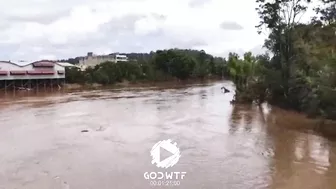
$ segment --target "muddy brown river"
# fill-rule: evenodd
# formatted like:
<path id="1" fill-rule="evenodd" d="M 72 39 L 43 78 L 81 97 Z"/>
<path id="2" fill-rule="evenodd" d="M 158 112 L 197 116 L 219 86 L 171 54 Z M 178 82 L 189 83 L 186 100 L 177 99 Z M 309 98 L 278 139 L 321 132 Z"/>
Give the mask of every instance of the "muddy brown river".
<path id="1" fill-rule="evenodd" d="M 139 189 L 162 188 L 202 189 L 336 189 L 336 141 L 322 136 L 308 129 L 311 123 L 301 115 L 264 105 L 260 107 L 253 105 L 231 105 L 230 101 L 233 97 L 233 93 L 222 93 L 220 88 L 224 85 L 233 91 L 234 87 L 230 82 L 225 81 L 198 85 L 179 86 L 174 88 L 170 87 L 85 91 L 30 94 L 9 94 L 1 96 L 0 109 L 0 189 Z M 170 139 L 175 142 L 181 156 L 176 164 L 168 168 L 159 168 L 152 162 L 151 149 L 157 142 Z M 173 154 L 161 151 L 161 161 Z M 168 174 L 174 174 L 171 179 Z"/>

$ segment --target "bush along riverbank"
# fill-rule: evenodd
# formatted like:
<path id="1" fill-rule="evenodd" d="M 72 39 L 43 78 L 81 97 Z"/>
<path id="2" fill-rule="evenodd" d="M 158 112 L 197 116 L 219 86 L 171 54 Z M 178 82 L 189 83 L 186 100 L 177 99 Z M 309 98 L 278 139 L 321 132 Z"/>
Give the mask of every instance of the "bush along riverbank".
<path id="1" fill-rule="evenodd" d="M 288 108 L 303 112 L 312 117 L 319 117 L 336 120 L 336 28 L 335 1 L 330 1 L 326 0 L 320 1 L 322 7 L 315 7 L 308 1 L 293 1 L 281 0 L 273 2 L 260 0 L 257 0 L 258 6 L 257 10 L 260 17 L 260 24 L 258 28 L 266 28 L 270 32 L 264 44 L 272 56 L 268 54 L 255 56 L 247 52 L 242 58 L 233 53 L 229 54 L 227 69 L 230 76 L 235 83 L 237 87 L 235 102 L 241 102 L 248 103 L 255 101 L 260 103 L 265 101 L 283 108 Z M 314 8 L 316 15 L 307 23 L 300 23 L 299 19 L 304 12 L 309 8 Z"/>

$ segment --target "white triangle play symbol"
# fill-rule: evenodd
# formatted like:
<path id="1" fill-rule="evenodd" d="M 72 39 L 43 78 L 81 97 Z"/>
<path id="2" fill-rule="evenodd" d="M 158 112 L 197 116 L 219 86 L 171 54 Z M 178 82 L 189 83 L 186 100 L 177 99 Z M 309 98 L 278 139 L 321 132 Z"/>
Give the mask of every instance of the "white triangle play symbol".
<path id="1" fill-rule="evenodd" d="M 158 161 L 163 161 L 168 158 L 169 158 L 174 155 L 173 153 L 162 147 L 160 147 L 160 153 L 159 151 L 160 155 L 160 160 Z"/>

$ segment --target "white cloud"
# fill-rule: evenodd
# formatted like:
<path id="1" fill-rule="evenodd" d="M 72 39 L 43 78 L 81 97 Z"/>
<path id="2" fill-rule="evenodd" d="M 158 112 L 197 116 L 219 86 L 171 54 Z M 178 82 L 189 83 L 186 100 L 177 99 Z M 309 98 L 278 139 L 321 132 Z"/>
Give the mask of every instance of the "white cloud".
<path id="1" fill-rule="evenodd" d="M 254 26 L 259 22 L 256 14 L 254 1 L 248 0 L 194 0 L 69 0 L 65 1 L 47 0 L 20 0 L 10 1 L 0 0 L 3 10 L 0 14 L 0 26 L 5 29 L 0 30 L 0 43 L 15 46 L 21 47 L 4 54 L 0 54 L 0 59 L 39 59 L 43 57 L 50 57 L 65 58 L 85 55 L 87 51 L 92 51 L 97 54 L 117 51 L 122 52 L 148 51 L 163 48 L 179 47 L 188 48 L 200 48 L 217 55 L 225 55 L 231 49 L 240 49 L 244 51 L 250 50 L 263 43 L 264 37 L 257 34 Z M 233 23 L 242 26 L 242 30 L 224 30 L 221 26 L 222 22 Z M 7 46 L 2 44 L 1 49 Z"/>
<path id="2" fill-rule="evenodd" d="M 159 30 L 161 24 L 160 21 L 152 17 L 148 18 L 144 17 L 146 18 L 139 19 L 139 20 L 135 22 L 135 35 L 144 35 L 148 34 L 152 32 L 158 31 L 158 28 Z"/>
<path id="3" fill-rule="evenodd" d="M 45 55 L 40 55 L 38 58 L 38 59 L 43 60 L 51 60 L 56 59 L 56 56 L 52 54 L 43 54 Z"/>

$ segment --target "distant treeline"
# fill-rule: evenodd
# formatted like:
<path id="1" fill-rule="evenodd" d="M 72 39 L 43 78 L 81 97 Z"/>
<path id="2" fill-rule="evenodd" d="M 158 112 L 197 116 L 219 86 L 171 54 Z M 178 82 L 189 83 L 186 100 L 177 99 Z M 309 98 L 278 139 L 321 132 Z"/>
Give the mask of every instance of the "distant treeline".
<path id="1" fill-rule="evenodd" d="M 84 71 L 81 71 L 77 68 L 67 69 L 66 78 L 69 83 L 89 83 L 108 84 L 112 84 L 126 80 L 129 81 L 165 81 L 175 79 L 183 80 L 187 79 L 213 77 L 221 77 L 227 75 L 226 64 L 226 60 L 222 58 L 212 56 L 204 51 L 180 49 L 171 49 L 167 50 L 159 50 L 155 52 L 147 53 L 132 53 L 126 54 L 131 61 L 115 63 L 111 62 L 104 62 L 92 68 L 88 68 Z"/>
<path id="2" fill-rule="evenodd" d="M 125 55 L 130 59 L 128 60 L 138 61 L 136 60 L 143 61 L 148 61 L 152 58 L 155 53 L 155 52 L 151 51 L 153 52 L 147 53 L 120 53 L 121 54 Z M 80 63 L 79 62 L 80 57 L 75 57 L 77 58 L 62 59 L 57 61 L 64 62 L 68 62 L 75 65 Z M 118 53 L 112 53 L 108 55 L 111 55 L 120 54 Z"/>
<path id="3" fill-rule="evenodd" d="M 68 58 L 70 59 L 66 59 L 56 60 L 59 62 L 67 62 L 75 65 L 78 64 L 79 64 L 79 58 Z"/>

